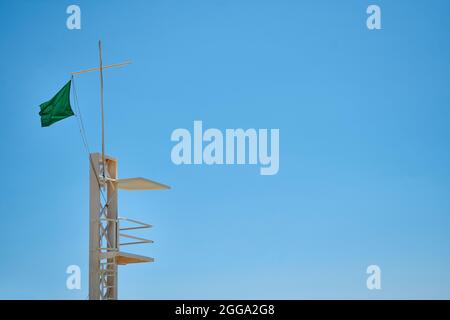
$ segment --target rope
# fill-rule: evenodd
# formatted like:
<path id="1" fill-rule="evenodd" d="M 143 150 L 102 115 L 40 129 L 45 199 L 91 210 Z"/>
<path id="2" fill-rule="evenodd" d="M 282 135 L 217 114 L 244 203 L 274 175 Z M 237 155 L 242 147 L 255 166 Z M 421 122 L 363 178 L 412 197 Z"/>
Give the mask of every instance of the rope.
<path id="1" fill-rule="evenodd" d="M 73 90 L 74 104 L 76 108 L 77 113 L 76 114 L 77 122 L 85 150 L 89 157 L 90 165 L 92 169 L 95 174 L 96 180 L 102 197 L 105 203 L 105 207 L 109 206 L 108 205 L 107 200 L 102 189 L 102 185 L 99 179 L 99 175 L 95 168 L 93 160 L 91 154 L 87 138 L 86 132 L 83 121 L 82 115 L 79 106 L 77 93 L 73 74 L 71 78 Z"/>

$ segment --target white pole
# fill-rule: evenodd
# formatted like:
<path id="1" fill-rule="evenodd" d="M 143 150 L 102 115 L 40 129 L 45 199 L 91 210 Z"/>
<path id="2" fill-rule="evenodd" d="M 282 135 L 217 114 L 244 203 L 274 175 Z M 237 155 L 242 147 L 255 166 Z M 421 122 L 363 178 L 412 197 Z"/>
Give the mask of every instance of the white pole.
<path id="1" fill-rule="evenodd" d="M 104 104 L 103 83 L 103 76 L 102 55 L 102 44 L 100 39 L 99 41 L 99 52 L 100 66 L 99 70 L 100 72 L 100 83 L 101 107 L 101 111 L 102 131 L 102 156 L 103 174 L 103 178 L 105 178 L 105 170 L 106 172 L 105 163 L 105 152 L 104 131 Z"/>

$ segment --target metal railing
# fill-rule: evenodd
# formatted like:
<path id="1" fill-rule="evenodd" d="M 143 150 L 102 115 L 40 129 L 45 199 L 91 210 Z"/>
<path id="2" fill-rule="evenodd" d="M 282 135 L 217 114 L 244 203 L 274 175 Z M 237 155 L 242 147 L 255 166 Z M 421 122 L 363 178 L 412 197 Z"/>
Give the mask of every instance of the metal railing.
<path id="1" fill-rule="evenodd" d="M 134 241 L 121 243 L 119 239 L 119 246 L 132 245 L 139 244 L 152 243 L 155 241 L 123 233 L 120 231 L 126 231 L 142 229 L 147 229 L 152 227 L 152 225 L 136 220 L 123 217 L 119 217 L 118 220 L 118 226 L 119 224 L 118 231 L 118 239 L 122 238 L 121 237 L 129 239 L 137 240 L 138 241 Z M 132 226 L 125 227 L 121 227 L 121 222 L 123 221 L 127 221 L 125 222 L 131 223 Z"/>

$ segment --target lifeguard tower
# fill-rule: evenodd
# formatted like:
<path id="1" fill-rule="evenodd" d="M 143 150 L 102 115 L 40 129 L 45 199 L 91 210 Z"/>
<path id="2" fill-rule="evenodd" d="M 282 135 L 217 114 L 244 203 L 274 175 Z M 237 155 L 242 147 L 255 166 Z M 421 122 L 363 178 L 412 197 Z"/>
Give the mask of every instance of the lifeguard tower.
<path id="1" fill-rule="evenodd" d="M 122 247 L 140 244 L 154 243 L 151 241 L 128 233 L 133 231 L 153 227 L 149 224 L 128 218 L 118 216 L 118 194 L 119 190 L 133 191 L 138 190 L 159 190 L 170 189 L 166 185 L 142 178 L 118 179 L 118 160 L 105 154 L 105 148 L 103 70 L 130 65 L 130 61 L 122 63 L 104 66 L 102 59 L 102 44 L 99 40 L 99 56 L 100 64 L 98 68 L 92 68 L 72 73 L 72 78 L 77 75 L 99 71 L 100 79 L 101 114 L 101 137 L 102 153 L 89 153 L 90 181 L 89 243 L 89 300 L 114 300 L 118 298 L 118 266 L 134 263 L 154 262 L 153 258 L 143 256 L 123 251 Z M 84 126 L 80 117 L 80 130 L 87 149 L 87 139 L 84 132 Z M 78 105 L 77 97 L 75 105 Z"/>
<path id="2" fill-rule="evenodd" d="M 134 263 L 154 262 L 153 258 L 143 256 L 123 251 L 122 247 L 140 244 L 152 243 L 154 241 L 128 234 L 134 230 L 152 228 L 150 224 L 127 218 L 118 216 L 118 194 L 119 190 L 135 191 L 140 190 L 160 190 L 169 189 L 168 186 L 143 178 L 118 179 L 118 160 L 105 155 L 103 164 L 101 153 L 92 153 L 90 157 L 90 216 L 89 227 L 90 231 L 89 242 L 89 300 L 114 300 L 118 298 L 118 266 Z M 106 193 L 106 198 L 102 196 Z"/>

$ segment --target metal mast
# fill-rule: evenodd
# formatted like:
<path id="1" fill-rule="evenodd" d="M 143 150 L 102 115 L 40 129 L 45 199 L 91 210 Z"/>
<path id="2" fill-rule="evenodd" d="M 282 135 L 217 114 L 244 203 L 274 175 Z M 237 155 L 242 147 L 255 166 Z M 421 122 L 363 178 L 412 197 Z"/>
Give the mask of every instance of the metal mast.
<path id="1" fill-rule="evenodd" d="M 101 108 L 101 124 L 102 152 L 102 160 L 103 166 L 105 163 L 105 149 L 104 128 L 104 93 L 103 86 L 104 88 L 103 81 L 103 72 L 102 51 L 102 44 L 100 39 L 98 43 L 99 49 L 99 62 L 100 88 Z M 105 177 L 105 171 L 103 171 L 103 177 Z"/>

